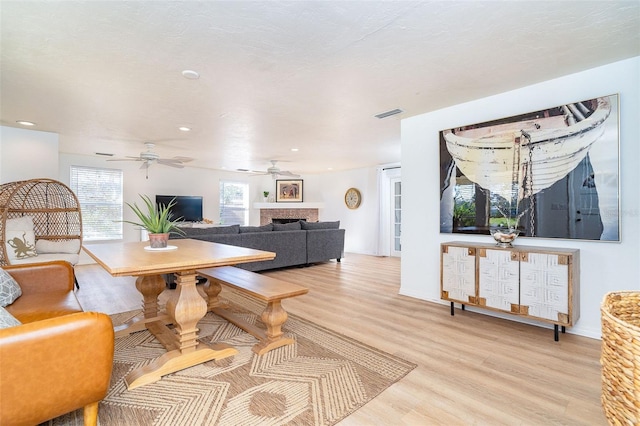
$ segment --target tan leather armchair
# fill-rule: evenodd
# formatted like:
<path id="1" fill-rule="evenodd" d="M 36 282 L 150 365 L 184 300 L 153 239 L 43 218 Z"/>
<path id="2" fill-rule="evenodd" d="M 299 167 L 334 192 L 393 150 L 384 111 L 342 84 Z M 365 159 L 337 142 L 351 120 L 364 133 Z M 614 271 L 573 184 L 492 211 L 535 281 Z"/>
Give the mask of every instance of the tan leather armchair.
<path id="1" fill-rule="evenodd" d="M 98 404 L 105 396 L 109 388 L 114 352 L 114 334 L 111 319 L 106 314 L 83 311 L 74 293 L 73 269 L 69 263 L 59 261 L 46 263 L 10 266 L 3 267 L 20 283 L 23 295 L 5 309 L 24 324 L 0 330 L 0 425 L 34 425 L 78 409 L 84 408 L 84 425 L 97 425 Z"/>

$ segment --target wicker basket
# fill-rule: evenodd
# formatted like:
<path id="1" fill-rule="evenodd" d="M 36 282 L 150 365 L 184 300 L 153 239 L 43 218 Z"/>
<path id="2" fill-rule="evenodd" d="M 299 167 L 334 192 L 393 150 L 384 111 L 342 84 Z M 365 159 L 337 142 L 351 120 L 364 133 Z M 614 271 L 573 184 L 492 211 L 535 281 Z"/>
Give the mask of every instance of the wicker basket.
<path id="1" fill-rule="evenodd" d="M 610 424 L 617 425 L 640 425 L 640 292 L 634 291 L 621 291 L 606 294 L 601 305 L 602 337 L 602 352 L 601 356 L 602 374 L 602 395 L 601 400 L 605 414 Z"/>

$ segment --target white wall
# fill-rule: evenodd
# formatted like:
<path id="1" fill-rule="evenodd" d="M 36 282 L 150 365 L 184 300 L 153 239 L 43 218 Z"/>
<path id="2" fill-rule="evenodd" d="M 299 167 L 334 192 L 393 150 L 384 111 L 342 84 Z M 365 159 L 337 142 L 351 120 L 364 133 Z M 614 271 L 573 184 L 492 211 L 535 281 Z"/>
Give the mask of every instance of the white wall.
<path id="1" fill-rule="evenodd" d="M 58 156 L 58 135 L 54 133 L 21 129 L 12 127 L 0 126 L 0 183 L 3 183 L 36 178 L 45 178 L 56 179 L 58 174 L 57 160 Z"/>
<path id="2" fill-rule="evenodd" d="M 439 249 L 442 242 L 456 240 L 475 242 L 489 242 L 489 236 L 439 234 L 439 131 L 468 123 L 481 122 L 547 108 L 559 104 L 618 93 L 620 104 L 621 234 L 621 243 L 527 238 L 516 241 L 526 245 L 579 248 L 581 257 L 581 319 L 569 332 L 597 338 L 601 335 L 599 306 L 606 292 L 640 288 L 640 57 L 630 59 L 482 99 L 402 120 L 403 223 L 403 242 L 401 294 L 441 302 L 439 294 Z"/>
<path id="3" fill-rule="evenodd" d="M 372 167 L 305 177 L 304 182 L 305 193 L 304 200 L 324 202 L 324 208 L 319 211 L 319 220 L 324 221 L 331 221 L 340 220 L 340 227 L 345 229 L 345 253 L 377 254 L 378 222 L 379 201 L 378 196 L 376 168 Z M 347 208 L 344 202 L 345 192 L 352 187 L 358 188 L 362 195 L 362 201 L 359 208 L 352 210 Z"/>

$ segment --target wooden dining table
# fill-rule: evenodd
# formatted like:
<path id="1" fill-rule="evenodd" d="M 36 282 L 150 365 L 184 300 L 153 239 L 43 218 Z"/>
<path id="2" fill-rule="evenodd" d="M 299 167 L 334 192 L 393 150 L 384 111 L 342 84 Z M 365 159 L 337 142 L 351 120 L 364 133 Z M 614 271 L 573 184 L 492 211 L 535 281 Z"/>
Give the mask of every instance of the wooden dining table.
<path id="1" fill-rule="evenodd" d="M 235 265 L 248 262 L 272 260 L 276 253 L 191 239 L 170 240 L 166 250 L 151 249 L 148 242 L 84 244 L 83 248 L 92 258 L 114 277 L 127 276 L 136 276 L 136 287 L 143 297 L 143 319 L 129 323 L 116 330 L 116 337 L 147 328 L 161 342 L 168 352 L 147 365 L 134 370 L 124 378 L 129 390 L 159 380 L 163 376 L 210 360 L 225 358 L 236 354 L 238 350 L 226 344 L 199 342 L 197 324 L 207 313 L 207 304 L 196 288 L 196 269 Z M 177 287 L 166 304 L 166 312 L 161 312 L 158 306 L 158 296 L 167 288 L 162 274 L 175 274 Z M 166 324 L 174 324 L 172 329 Z"/>

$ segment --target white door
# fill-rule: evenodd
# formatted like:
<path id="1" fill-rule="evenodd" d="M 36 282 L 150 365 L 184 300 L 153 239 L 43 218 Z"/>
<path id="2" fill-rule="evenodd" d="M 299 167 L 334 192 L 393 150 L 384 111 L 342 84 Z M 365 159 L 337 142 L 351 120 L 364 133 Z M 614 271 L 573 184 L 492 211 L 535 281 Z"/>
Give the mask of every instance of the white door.
<path id="1" fill-rule="evenodd" d="M 390 241 L 391 245 L 390 250 L 390 256 L 401 257 L 401 218 L 402 214 L 401 203 L 401 177 L 390 179 L 391 199 L 390 205 L 391 207 L 391 212 L 390 216 L 391 220 L 391 230 Z"/>

